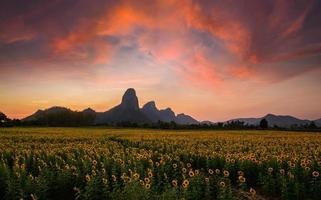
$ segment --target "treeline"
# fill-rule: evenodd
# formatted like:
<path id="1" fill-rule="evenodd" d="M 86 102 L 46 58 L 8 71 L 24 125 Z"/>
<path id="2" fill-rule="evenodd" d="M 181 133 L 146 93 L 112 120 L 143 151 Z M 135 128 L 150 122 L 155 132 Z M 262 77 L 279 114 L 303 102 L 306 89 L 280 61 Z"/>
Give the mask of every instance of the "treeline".
<path id="1" fill-rule="evenodd" d="M 37 119 L 31 120 L 23 121 L 16 119 L 12 120 L 8 118 L 2 113 L 0 121 L 1 121 L 0 126 L 4 126 L 8 127 L 13 126 L 60 126 L 65 127 L 72 126 L 70 127 L 77 126 L 89 126 L 93 125 L 96 117 L 94 113 L 81 112 L 77 112 L 71 111 L 66 110 L 66 111 L 47 113 L 45 115 L 41 115 L 36 118 Z"/>
<path id="2" fill-rule="evenodd" d="M 262 119 L 258 125 L 249 125 L 244 122 L 236 120 L 227 122 L 191 124 L 187 125 L 178 124 L 174 121 L 168 122 L 159 121 L 155 123 L 135 123 L 128 121 L 113 123 L 99 124 L 95 124 L 95 120 L 96 116 L 95 113 L 89 112 L 76 112 L 68 110 L 59 112 L 47 113 L 45 115 L 41 115 L 36 118 L 32 120 L 23 121 L 16 119 L 10 119 L 4 114 L 0 112 L 0 127 L 25 126 L 38 126 L 61 127 L 69 127 L 92 126 L 103 126 L 121 128 L 139 128 L 162 129 L 182 130 L 187 129 L 214 130 L 255 130 L 259 129 L 284 130 L 307 131 L 320 131 L 321 127 L 317 127 L 313 121 L 309 124 L 301 125 L 294 125 L 288 128 L 286 128 L 275 126 L 269 126 L 267 119 Z"/>
<path id="3" fill-rule="evenodd" d="M 107 126 L 117 127 L 124 128 L 146 128 L 157 129 L 182 130 L 186 129 L 213 130 L 282 130 L 305 131 L 321 131 L 321 127 L 317 127 L 314 122 L 304 125 L 294 125 L 288 128 L 281 127 L 275 126 L 269 126 L 267 119 L 262 119 L 258 125 L 249 125 L 242 121 L 237 120 L 231 121 L 225 123 L 221 122 L 209 124 L 209 123 L 192 124 L 186 125 L 178 124 L 173 121 L 169 122 L 165 122 L 159 121 L 156 123 L 147 123 L 141 124 L 129 122 L 122 122 L 114 124 L 108 124 Z"/>

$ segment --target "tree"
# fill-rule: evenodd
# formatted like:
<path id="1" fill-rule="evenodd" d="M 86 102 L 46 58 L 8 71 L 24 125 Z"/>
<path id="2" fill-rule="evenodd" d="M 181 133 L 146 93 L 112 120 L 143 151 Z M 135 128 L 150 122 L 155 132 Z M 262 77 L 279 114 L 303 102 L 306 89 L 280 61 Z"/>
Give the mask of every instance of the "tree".
<path id="1" fill-rule="evenodd" d="M 8 119 L 6 115 L 4 113 L 0 112 L 0 123 L 3 123 L 7 121 Z"/>
<path id="2" fill-rule="evenodd" d="M 264 117 L 260 122 L 260 127 L 263 129 L 267 129 L 268 127 L 268 122 Z"/>
<path id="3" fill-rule="evenodd" d="M 316 129 L 317 127 L 314 121 L 311 121 L 309 125 L 308 126 L 309 129 Z"/>

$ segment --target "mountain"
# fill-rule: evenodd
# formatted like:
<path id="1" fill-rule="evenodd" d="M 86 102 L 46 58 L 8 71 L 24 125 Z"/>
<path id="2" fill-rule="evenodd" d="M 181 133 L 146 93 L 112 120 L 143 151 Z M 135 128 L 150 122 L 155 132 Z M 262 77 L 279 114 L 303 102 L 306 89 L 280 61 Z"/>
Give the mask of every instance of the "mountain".
<path id="1" fill-rule="evenodd" d="M 156 105 L 154 101 L 151 101 L 147 103 L 141 109 L 144 114 L 154 123 L 159 122 L 157 121 L 169 122 L 173 121 L 177 123 L 178 124 L 199 124 L 199 122 L 190 116 L 189 115 L 181 114 L 175 115 L 174 111 L 171 110 L 171 108 L 167 108 L 162 110 L 159 110 L 156 106 Z"/>
<path id="2" fill-rule="evenodd" d="M 268 122 L 270 127 L 271 126 L 275 126 L 289 128 L 292 126 L 298 125 L 296 126 L 309 125 L 310 123 L 310 121 L 308 120 L 304 120 L 300 119 L 287 115 L 277 115 L 269 114 L 264 117 Z"/>
<path id="3" fill-rule="evenodd" d="M 121 122 L 140 123 L 157 123 L 158 121 L 169 122 L 174 121 L 179 124 L 195 124 L 200 122 L 189 116 L 184 114 L 180 114 L 176 116 L 174 112 L 169 108 L 159 110 L 156 106 L 155 102 L 151 101 L 147 103 L 140 109 L 139 104 L 138 98 L 136 92 L 133 88 L 127 89 L 122 97 L 121 103 L 118 105 L 105 112 L 97 112 L 90 108 L 84 110 L 79 112 L 77 111 L 73 111 L 67 108 L 55 106 L 48 109 L 43 110 L 39 110 L 33 114 L 21 120 L 23 121 L 21 122 L 39 125 L 65 126 L 70 125 L 86 125 L 113 124 Z"/>
<path id="4" fill-rule="evenodd" d="M 151 101 L 147 103 L 142 107 L 141 111 L 146 115 L 144 116 L 147 116 L 151 121 L 152 122 L 157 122 L 162 118 L 159 110 L 158 110 L 154 101 Z"/>
<path id="5" fill-rule="evenodd" d="M 183 113 L 179 114 L 176 117 L 175 122 L 178 124 L 199 124 L 199 122 L 190 116 L 188 115 L 186 115 Z"/>
<path id="6" fill-rule="evenodd" d="M 167 122 L 175 121 L 176 119 L 175 113 L 171 108 L 168 108 L 160 110 L 160 114 L 161 118 L 162 121 Z"/>
<path id="7" fill-rule="evenodd" d="M 152 121 L 140 110 L 137 96 L 135 90 L 132 88 L 128 88 L 122 98 L 122 100 L 120 104 L 105 112 L 101 113 L 97 113 L 97 116 L 95 122 L 97 124 L 115 123 L 122 122 L 143 123 L 149 123 Z"/>
<path id="8" fill-rule="evenodd" d="M 161 110 L 159 110 L 156 106 L 155 102 L 153 101 L 149 101 L 151 102 L 147 102 L 142 108 L 141 111 L 154 123 L 158 122 L 159 121 L 168 122 L 175 121 L 176 117 L 174 112 L 170 109 L 172 108 L 168 108 Z"/>
<path id="9" fill-rule="evenodd" d="M 89 108 L 81 112 L 75 111 L 73 111 L 69 109 L 68 108 L 55 106 L 48 109 L 43 110 L 39 110 L 30 116 L 27 117 L 21 120 L 23 123 L 28 124 L 38 125 L 55 126 L 78 126 L 91 125 L 93 124 L 96 117 L 96 112 Z"/>
<path id="10" fill-rule="evenodd" d="M 321 127 L 321 118 L 313 121 L 317 127 Z"/>
<path id="11" fill-rule="evenodd" d="M 286 115 L 281 115 L 267 114 L 266 116 L 259 118 L 241 118 L 233 119 L 226 122 L 239 121 L 241 121 L 248 125 L 255 125 L 255 126 L 259 125 L 260 121 L 264 118 L 268 121 L 268 125 L 271 127 L 278 126 L 278 127 L 289 128 L 293 126 L 298 126 L 309 125 L 311 122 L 312 121 L 299 119 L 292 116 Z"/>
<path id="12" fill-rule="evenodd" d="M 24 121 L 33 121 L 38 120 L 45 117 L 46 116 L 53 114 L 57 114 L 67 112 L 73 112 L 69 109 L 64 107 L 56 106 L 43 110 L 39 110 L 37 111 L 33 114 L 21 120 Z"/>

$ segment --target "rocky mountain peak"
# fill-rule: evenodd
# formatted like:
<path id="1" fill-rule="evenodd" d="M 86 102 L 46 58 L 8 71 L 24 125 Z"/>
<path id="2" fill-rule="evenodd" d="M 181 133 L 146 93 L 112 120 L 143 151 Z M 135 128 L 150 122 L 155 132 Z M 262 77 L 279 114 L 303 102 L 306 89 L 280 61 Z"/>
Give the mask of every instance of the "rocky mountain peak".
<path id="1" fill-rule="evenodd" d="M 139 108 L 138 99 L 136 95 L 136 91 L 132 88 L 128 88 L 130 89 L 127 89 L 122 98 L 121 107 L 124 109 L 135 110 L 139 110 Z"/>
<path id="2" fill-rule="evenodd" d="M 148 102 L 144 105 L 142 109 L 147 110 L 157 110 L 157 109 L 156 105 L 154 101 L 150 101 Z"/>

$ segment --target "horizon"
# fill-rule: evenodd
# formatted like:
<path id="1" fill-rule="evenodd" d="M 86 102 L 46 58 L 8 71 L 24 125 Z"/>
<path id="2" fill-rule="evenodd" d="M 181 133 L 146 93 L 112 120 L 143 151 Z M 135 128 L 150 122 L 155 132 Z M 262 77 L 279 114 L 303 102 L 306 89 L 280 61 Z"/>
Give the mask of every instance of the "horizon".
<path id="1" fill-rule="evenodd" d="M 84 0 L 76 1 L 55 1 L 5 1 L 0 9 L 0 110 L 9 117 L 21 119 L 32 114 L 39 109 L 61 106 L 80 111 L 89 107 L 98 112 L 106 111 L 119 103 L 123 93 L 128 88 L 135 88 L 139 101 L 140 107 L 149 101 L 155 101 L 157 108 L 162 109 L 169 107 L 176 113 L 185 113 L 200 121 L 225 121 L 236 118 L 262 117 L 270 113 L 277 115 L 288 115 L 303 119 L 315 120 L 321 118 L 321 28 L 320 24 L 321 12 L 321 2 L 317 0 L 297 1 L 245 1 L 241 4 L 230 1 L 182 1 L 178 0 L 136 1 L 123 0 L 115 2 L 107 0 L 96 0 L 90 3 Z"/>
<path id="2" fill-rule="evenodd" d="M 246 118 L 263 118 L 269 115 L 281 116 L 285 116 L 294 117 L 301 120 L 308 120 L 313 121 L 320 120 L 321 118 L 311 119 L 303 119 L 296 116 L 295 116 L 284 114 L 267 113 L 262 116 L 245 116 L 238 118 L 232 118 L 220 121 L 216 121 L 207 119 L 199 119 L 192 116 L 187 113 L 181 112 L 177 112 L 171 108 L 169 107 L 161 107 L 163 108 L 158 107 L 157 102 L 154 100 L 146 101 L 146 102 L 142 104 L 139 100 L 139 96 L 137 96 L 137 91 L 136 93 L 136 95 L 138 99 L 138 104 L 140 109 L 142 109 L 144 105 L 150 102 L 154 102 L 158 110 L 170 109 L 174 112 L 176 116 L 180 114 L 186 114 L 192 117 L 198 121 L 200 122 L 207 121 L 218 123 L 219 122 L 225 122 L 231 120 Z M 96 112 L 104 112 L 108 111 L 118 105 L 120 105 L 122 97 L 121 96 L 120 101 L 118 104 L 114 105 L 106 110 L 98 111 L 90 107 L 87 107 L 79 110 L 75 109 L 77 110 L 61 105 L 54 105 L 46 108 L 40 109 L 38 109 L 32 113 L 28 115 L 21 118 L 15 118 L 20 120 L 33 114 L 37 112 L 38 111 L 43 111 L 49 109 L 58 107 L 60 108 L 64 108 L 72 110 L 72 111 L 81 112 L 87 109 L 91 109 L 95 111 Z M 133 88 L 128 88 L 126 91 L 129 89 L 133 89 L 136 91 L 135 89 Z"/>

